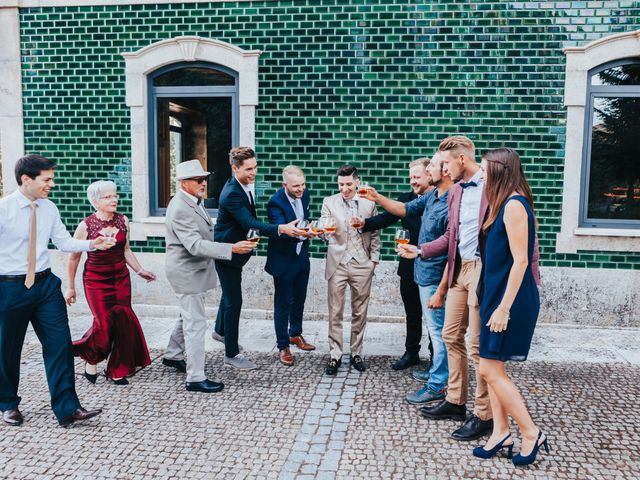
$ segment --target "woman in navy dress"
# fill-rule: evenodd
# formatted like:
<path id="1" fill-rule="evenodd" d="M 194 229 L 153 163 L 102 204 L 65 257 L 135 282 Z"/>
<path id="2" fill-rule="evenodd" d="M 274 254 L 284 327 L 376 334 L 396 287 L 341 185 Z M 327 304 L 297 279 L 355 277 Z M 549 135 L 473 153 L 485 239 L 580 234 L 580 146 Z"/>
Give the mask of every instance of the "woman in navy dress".
<path id="1" fill-rule="evenodd" d="M 533 421 L 519 391 L 506 372 L 505 361 L 523 361 L 527 358 L 539 311 L 539 294 L 532 268 L 536 224 L 531 190 L 524 175 L 519 156 L 512 148 L 502 148 L 487 152 L 482 159 L 482 166 L 486 176 L 486 194 L 489 205 L 489 215 L 483 226 L 486 242 L 483 249 L 480 303 L 481 324 L 479 373 L 488 384 L 494 423 L 493 433 L 484 447 L 478 447 L 472 452 L 476 457 L 491 458 L 503 448 L 508 450 L 508 459 L 512 456 L 513 440 L 510 433 L 509 415 L 516 421 L 522 437 L 520 454 L 512 458 L 515 466 L 533 463 L 541 445 L 548 449 L 546 437 Z"/>

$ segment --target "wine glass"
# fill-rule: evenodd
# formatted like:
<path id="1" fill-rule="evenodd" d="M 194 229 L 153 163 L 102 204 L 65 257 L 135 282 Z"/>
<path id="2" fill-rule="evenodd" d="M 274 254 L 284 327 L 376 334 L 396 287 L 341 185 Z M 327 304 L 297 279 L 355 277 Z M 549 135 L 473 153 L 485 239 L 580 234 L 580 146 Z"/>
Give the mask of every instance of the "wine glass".
<path id="1" fill-rule="evenodd" d="M 366 182 L 361 182 L 358 188 L 358 194 L 362 196 L 366 195 L 368 191 L 369 187 L 368 183 Z"/>
<path id="2" fill-rule="evenodd" d="M 336 223 L 334 218 L 332 217 L 325 217 L 324 222 L 324 232 L 328 234 L 334 234 L 336 231 Z"/>
<path id="3" fill-rule="evenodd" d="M 310 228 L 310 223 L 308 220 L 304 219 L 301 219 L 295 227 L 306 232 L 308 232 Z"/>
<path id="4" fill-rule="evenodd" d="M 311 223 L 311 229 L 314 234 L 320 234 L 324 233 L 325 221 L 323 218 L 321 218 Z"/>
<path id="5" fill-rule="evenodd" d="M 260 239 L 260 229 L 250 228 L 246 236 L 247 240 L 256 243 L 258 243 Z"/>
<path id="6" fill-rule="evenodd" d="M 111 229 L 107 229 L 103 230 L 103 236 L 105 239 L 105 243 L 109 246 L 113 246 L 117 243 L 116 237 L 119 230 L 116 228 L 109 228 Z"/>
<path id="7" fill-rule="evenodd" d="M 408 244 L 410 241 L 410 234 L 409 230 L 405 229 L 397 229 L 395 233 L 395 242 L 398 244 Z"/>

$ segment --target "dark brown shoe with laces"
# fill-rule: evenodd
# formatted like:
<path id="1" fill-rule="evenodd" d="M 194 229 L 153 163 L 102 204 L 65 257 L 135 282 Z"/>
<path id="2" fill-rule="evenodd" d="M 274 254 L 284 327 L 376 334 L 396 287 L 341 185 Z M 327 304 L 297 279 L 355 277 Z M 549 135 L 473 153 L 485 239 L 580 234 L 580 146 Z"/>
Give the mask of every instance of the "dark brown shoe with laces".
<path id="1" fill-rule="evenodd" d="M 294 358 L 290 351 L 290 347 L 287 347 L 279 351 L 279 359 L 281 363 L 287 366 L 292 366 L 294 363 Z"/>
<path id="2" fill-rule="evenodd" d="M 307 343 L 303 336 L 301 335 L 294 337 L 290 337 L 290 344 L 296 345 L 296 346 L 302 350 L 307 351 L 311 351 L 316 349 L 316 348 L 313 344 Z"/>
<path id="3" fill-rule="evenodd" d="M 16 408 L 4 411 L 2 415 L 3 417 L 3 421 L 7 424 L 11 426 L 19 426 L 23 423 L 24 419 L 20 411 Z"/>
<path id="4" fill-rule="evenodd" d="M 102 413 L 102 409 L 91 410 L 87 410 L 81 407 L 80 407 L 71 414 L 65 417 L 59 421 L 60 426 L 66 428 L 70 426 L 75 423 L 87 420 L 96 416 Z"/>

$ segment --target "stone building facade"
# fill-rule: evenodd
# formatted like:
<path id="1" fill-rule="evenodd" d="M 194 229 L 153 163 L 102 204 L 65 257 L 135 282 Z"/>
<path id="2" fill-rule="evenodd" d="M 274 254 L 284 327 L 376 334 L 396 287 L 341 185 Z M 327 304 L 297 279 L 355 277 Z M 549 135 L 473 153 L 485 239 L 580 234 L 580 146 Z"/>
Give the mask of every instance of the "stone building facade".
<path id="1" fill-rule="evenodd" d="M 14 161 L 25 152 L 41 153 L 59 162 L 58 186 L 53 197 L 70 229 L 91 211 L 83 193 L 92 180 L 110 178 L 118 183 L 122 210 L 131 218 L 133 246 L 152 270 L 163 272 L 163 209 L 172 192 L 171 167 L 195 155 L 216 173 L 211 186 L 209 206 L 214 217 L 217 190 L 228 174 L 224 153 L 233 144 L 255 145 L 259 159 L 258 203 L 263 204 L 279 186 L 281 168 L 292 163 L 304 168 L 312 195 L 312 214 L 318 215 L 322 197 L 336 192 L 334 170 L 343 163 L 355 163 L 366 181 L 391 196 L 408 189 L 407 164 L 414 158 L 431 155 L 444 135 L 465 134 L 474 139 L 479 152 L 507 145 L 520 152 L 535 195 L 541 252 L 544 322 L 640 327 L 640 206 L 640 171 L 627 158 L 638 158 L 640 130 L 632 133 L 639 125 L 640 77 L 634 80 L 640 61 L 640 1 L 505 2 L 501 1 L 308 0 L 214 1 L 0 0 L 0 149 L 4 195 L 16 188 L 13 172 Z M 391 231 L 383 234 L 384 260 L 376 276 L 371 316 L 401 317 Z M 252 260 L 246 278 L 246 306 L 251 315 L 267 315 L 271 308 L 270 279 L 262 270 L 264 258 Z M 322 245 L 315 245 L 308 315 L 322 316 L 326 311 Z M 159 314 L 174 302 L 165 279 L 153 285 L 136 284 L 136 302 Z M 57 255 L 56 266 L 62 272 L 62 256 Z"/>

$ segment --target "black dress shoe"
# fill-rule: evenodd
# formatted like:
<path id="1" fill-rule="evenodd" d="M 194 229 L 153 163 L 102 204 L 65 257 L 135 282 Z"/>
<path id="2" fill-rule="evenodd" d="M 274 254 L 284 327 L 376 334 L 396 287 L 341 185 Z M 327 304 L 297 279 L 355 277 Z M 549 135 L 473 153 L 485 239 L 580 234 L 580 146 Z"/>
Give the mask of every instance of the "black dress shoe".
<path id="1" fill-rule="evenodd" d="M 366 370 L 366 366 L 363 360 L 360 355 L 356 355 L 351 357 L 350 362 L 353 367 L 360 372 L 362 372 Z"/>
<path id="2" fill-rule="evenodd" d="M 163 358 L 162 362 L 164 366 L 172 367 L 179 371 L 179 372 L 186 373 L 186 362 L 183 360 L 175 360 Z"/>
<path id="3" fill-rule="evenodd" d="M 84 421 L 94 417 L 98 415 L 102 412 L 102 409 L 91 410 L 87 410 L 81 407 L 80 407 L 71 414 L 65 417 L 59 421 L 60 426 L 66 428 L 77 422 Z"/>
<path id="4" fill-rule="evenodd" d="M 400 370 L 404 370 L 414 365 L 418 365 L 420 363 L 420 359 L 418 354 L 414 354 L 407 352 L 405 352 L 402 357 L 395 362 L 392 366 L 392 369 L 397 371 Z"/>
<path id="5" fill-rule="evenodd" d="M 341 366 L 341 359 L 330 359 L 325 369 L 325 374 L 330 375 L 336 375 L 339 367 Z"/>
<path id="6" fill-rule="evenodd" d="M 11 426 L 19 426 L 23 423 L 24 419 L 20 411 L 17 408 L 13 409 L 7 410 L 3 412 L 3 421 L 7 424 Z"/>
<path id="7" fill-rule="evenodd" d="M 95 384 L 97 380 L 98 375 L 96 374 L 90 374 L 85 371 L 84 374 L 84 376 L 90 383 Z"/>
<path id="8" fill-rule="evenodd" d="M 469 441 L 474 440 L 491 433 L 493 429 L 493 420 L 491 419 L 484 421 L 472 413 L 466 420 L 462 427 L 461 427 L 452 433 L 453 438 L 460 441 Z"/>
<path id="9" fill-rule="evenodd" d="M 199 382 L 186 382 L 186 391 L 209 393 L 214 393 L 222 391 L 224 387 L 223 383 L 214 382 L 207 379 Z"/>
<path id="10" fill-rule="evenodd" d="M 424 407 L 420 409 L 421 415 L 426 418 L 439 420 L 440 419 L 452 419 L 461 421 L 465 419 L 466 411 L 466 406 L 453 404 L 444 399 L 433 407 Z"/>

